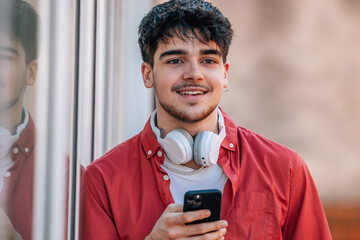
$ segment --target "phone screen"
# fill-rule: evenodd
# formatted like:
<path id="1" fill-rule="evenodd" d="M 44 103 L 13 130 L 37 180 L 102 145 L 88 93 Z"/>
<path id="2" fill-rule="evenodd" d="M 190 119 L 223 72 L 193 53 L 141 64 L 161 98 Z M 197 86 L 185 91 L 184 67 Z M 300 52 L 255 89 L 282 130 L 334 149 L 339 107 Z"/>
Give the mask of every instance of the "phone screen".
<path id="1" fill-rule="evenodd" d="M 221 206 L 221 199 L 222 195 L 220 190 L 216 189 L 210 189 L 206 190 L 201 190 L 189 191 L 185 193 L 184 198 L 184 205 L 183 210 L 184 212 L 188 211 L 192 211 L 204 209 L 207 209 L 211 211 L 211 216 L 207 218 L 189 223 L 189 224 L 193 224 L 205 222 L 210 222 L 220 220 Z"/>

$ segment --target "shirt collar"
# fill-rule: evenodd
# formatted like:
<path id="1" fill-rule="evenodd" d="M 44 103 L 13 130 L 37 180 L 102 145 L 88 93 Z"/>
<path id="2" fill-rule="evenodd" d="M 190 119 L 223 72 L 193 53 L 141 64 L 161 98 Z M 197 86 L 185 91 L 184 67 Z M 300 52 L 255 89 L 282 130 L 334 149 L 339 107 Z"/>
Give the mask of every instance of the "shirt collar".
<path id="1" fill-rule="evenodd" d="M 224 122 L 226 127 L 226 136 L 221 145 L 224 148 L 231 151 L 235 151 L 235 148 L 236 150 L 238 144 L 237 135 L 237 126 L 225 112 L 220 108 L 224 118 Z"/>
<path id="2" fill-rule="evenodd" d="M 18 126 L 16 130 L 16 134 L 18 135 L 22 134 L 27 125 L 29 121 L 29 113 L 25 106 L 23 106 L 23 119 L 22 123 Z"/>
<path id="3" fill-rule="evenodd" d="M 140 134 L 140 137 L 142 146 L 144 153 L 148 159 L 152 157 L 156 152 L 161 147 L 157 140 L 155 135 L 154 134 L 150 125 L 150 117 L 145 126 L 143 130 Z"/>
<path id="4" fill-rule="evenodd" d="M 0 158 L 7 155 L 10 151 L 12 147 L 19 138 L 20 136 L 24 131 L 29 121 L 29 114 L 25 106 L 23 106 L 22 113 L 22 121 L 20 125 L 16 127 L 15 131 L 16 130 L 14 135 L 12 135 L 8 129 L 1 127 L 0 128 L 0 136 L 1 134 L 0 141 L 0 150 L 1 148 L 0 154 Z"/>
<path id="5" fill-rule="evenodd" d="M 16 148 L 25 155 L 28 156 L 31 154 L 34 148 L 35 140 L 35 125 L 29 113 L 29 118 L 28 123 L 26 127 L 23 131 L 19 138 L 14 145 L 12 149 Z M 12 157 L 14 158 L 12 159 L 18 159 L 16 158 Z"/>

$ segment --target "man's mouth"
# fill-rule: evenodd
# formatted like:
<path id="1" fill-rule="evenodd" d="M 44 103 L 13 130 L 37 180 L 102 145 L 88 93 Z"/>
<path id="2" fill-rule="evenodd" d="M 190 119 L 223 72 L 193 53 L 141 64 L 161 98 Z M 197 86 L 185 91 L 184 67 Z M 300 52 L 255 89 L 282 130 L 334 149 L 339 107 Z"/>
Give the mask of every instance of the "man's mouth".
<path id="1" fill-rule="evenodd" d="M 173 90 L 174 91 L 177 93 L 182 96 L 195 96 L 202 95 L 206 94 L 210 90 L 209 88 L 205 86 L 195 85 L 178 85 L 180 86 L 176 86 Z"/>
<path id="2" fill-rule="evenodd" d="M 200 95 L 206 93 L 203 91 L 177 91 L 177 93 L 179 93 L 181 95 Z"/>

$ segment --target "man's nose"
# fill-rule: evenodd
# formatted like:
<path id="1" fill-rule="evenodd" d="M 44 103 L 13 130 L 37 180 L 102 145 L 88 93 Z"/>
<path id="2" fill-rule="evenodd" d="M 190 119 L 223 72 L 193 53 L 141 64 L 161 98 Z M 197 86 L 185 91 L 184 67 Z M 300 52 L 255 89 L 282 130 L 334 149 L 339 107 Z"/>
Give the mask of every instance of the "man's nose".
<path id="1" fill-rule="evenodd" d="M 185 70 L 183 76 L 184 79 L 187 80 L 193 80 L 191 81 L 201 80 L 204 78 L 202 70 L 200 64 L 196 62 L 188 62 L 188 64 L 186 64 Z"/>

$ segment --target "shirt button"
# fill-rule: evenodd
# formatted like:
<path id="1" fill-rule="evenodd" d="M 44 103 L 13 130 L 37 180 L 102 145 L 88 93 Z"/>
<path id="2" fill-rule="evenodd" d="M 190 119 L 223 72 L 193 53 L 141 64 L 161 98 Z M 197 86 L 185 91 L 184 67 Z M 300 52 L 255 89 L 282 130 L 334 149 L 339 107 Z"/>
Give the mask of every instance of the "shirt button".
<path id="1" fill-rule="evenodd" d="M 9 172 L 5 172 L 4 176 L 6 177 L 10 177 L 11 175 L 11 173 Z"/>
<path id="2" fill-rule="evenodd" d="M 233 148 L 234 146 L 233 142 L 232 144 L 231 142 L 229 145 L 230 148 Z"/>
<path id="3" fill-rule="evenodd" d="M 14 154 L 16 154 L 20 151 L 19 150 L 18 148 L 14 148 L 13 151 Z"/>
<path id="4" fill-rule="evenodd" d="M 152 153 L 152 151 L 150 149 L 147 153 L 149 154 L 147 155 L 151 155 Z"/>
<path id="5" fill-rule="evenodd" d="M 169 180 L 169 176 L 168 175 L 164 175 L 163 178 L 166 182 L 167 181 Z"/>
<path id="6" fill-rule="evenodd" d="M 162 157 L 162 152 L 160 151 L 157 152 L 158 157 Z"/>
<path id="7" fill-rule="evenodd" d="M 27 154 L 29 152 L 29 148 L 26 147 L 24 150 Z"/>

